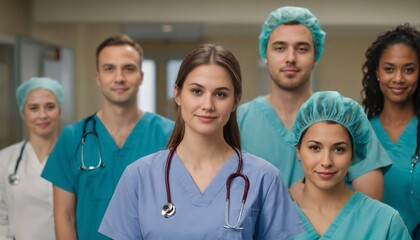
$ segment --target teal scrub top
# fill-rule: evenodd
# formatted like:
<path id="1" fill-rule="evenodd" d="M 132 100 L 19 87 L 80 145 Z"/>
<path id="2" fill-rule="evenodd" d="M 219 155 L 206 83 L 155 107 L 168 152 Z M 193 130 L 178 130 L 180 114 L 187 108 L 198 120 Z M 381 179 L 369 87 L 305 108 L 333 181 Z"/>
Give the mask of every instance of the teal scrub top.
<path id="1" fill-rule="evenodd" d="M 242 173 L 249 178 L 249 189 L 244 208 L 243 214 L 239 226 L 244 229 L 233 230 L 225 228 L 226 182 L 228 176 L 237 170 L 239 158 L 236 153 L 224 164 L 203 192 L 200 191 L 182 161 L 176 153 L 172 157 L 169 174 L 169 179 L 171 199 L 176 208 L 175 214 L 171 218 L 166 218 L 161 215 L 162 206 L 167 202 L 165 183 L 165 167 L 169 150 L 165 150 L 145 157 L 127 167 L 117 187 L 101 224 L 99 231 L 114 239 L 180 239 L 184 240 L 245 239 L 256 239 L 277 240 L 286 239 L 304 231 L 300 218 L 286 188 L 280 178 L 278 169 L 262 159 L 245 152 L 242 153 L 243 159 Z M 244 180 L 238 177 L 231 180 L 230 193 L 229 222 L 232 226 L 237 222 L 242 198 L 244 191 Z"/>
<path id="2" fill-rule="evenodd" d="M 384 148 L 387 149 L 389 155 L 393 161 L 393 165 L 384 175 L 384 193 L 383 202 L 388 204 L 397 210 L 398 210 L 406 225 L 410 233 L 413 234 L 414 229 L 420 222 L 420 163 L 418 162 L 414 167 L 412 172 L 410 172 L 412 158 L 414 154 L 416 146 L 416 138 L 418 121 L 418 117 L 413 117 L 404 129 L 396 143 L 393 143 L 387 134 L 378 117 L 374 117 L 370 120 L 372 126 Z"/>
<path id="3" fill-rule="evenodd" d="M 99 159 L 98 150 L 100 150 L 104 167 L 89 171 L 80 169 L 81 165 L 81 140 L 85 119 L 79 121 L 64 128 L 52 152 L 42 173 L 42 177 L 49 181 L 60 188 L 75 194 L 76 198 L 76 228 L 78 239 L 109 239 L 98 232 L 98 228 L 121 175 L 127 165 L 142 157 L 160 150 L 164 149 L 172 131 L 174 124 L 171 120 L 162 117 L 158 115 L 146 112 L 135 126 L 127 138 L 122 148 L 118 147 L 109 133 L 99 118 L 95 115 L 94 117 L 99 144 L 98 145 L 91 133 L 86 139 L 85 152 L 84 156 L 85 166 L 93 166 L 97 165 Z M 87 123 L 86 131 L 93 131 L 93 122 L 92 120 Z"/>
<path id="4" fill-rule="evenodd" d="M 370 239 L 393 240 L 410 240 L 411 238 L 409 233 L 401 217 L 397 211 L 389 206 L 378 201 L 370 198 L 359 192 L 355 192 L 353 195 L 341 210 L 326 231 L 322 237 L 315 230 L 309 220 L 296 203 L 296 205 L 306 230 L 307 231 L 290 239 L 297 240 L 313 240 L 346 239 Z"/>
<path id="5" fill-rule="evenodd" d="M 271 163 L 279 169 L 283 180 L 287 186 L 290 186 L 304 177 L 301 163 L 297 160 L 295 147 L 286 142 L 290 131 L 286 128 L 265 96 L 261 96 L 249 102 L 241 105 L 238 110 L 237 114 L 241 137 L 242 148 L 249 152 L 265 159 Z M 386 152 L 380 144 L 372 129 L 371 130 L 371 141 L 369 141 L 367 157 L 362 161 L 350 166 L 349 171 L 346 178 L 347 184 L 351 184 L 353 180 L 373 170 L 391 165 L 391 160 Z"/>

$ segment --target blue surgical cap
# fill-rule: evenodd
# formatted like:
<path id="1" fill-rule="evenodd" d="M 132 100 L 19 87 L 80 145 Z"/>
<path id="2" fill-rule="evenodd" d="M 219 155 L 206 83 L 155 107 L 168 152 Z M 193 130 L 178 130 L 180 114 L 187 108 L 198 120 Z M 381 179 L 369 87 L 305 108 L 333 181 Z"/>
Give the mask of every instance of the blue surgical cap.
<path id="1" fill-rule="evenodd" d="M 317 63 L 322 55 L 324 48 L 324 43 L 326 34 L 321 28 L 320 22 L 318 20 L 308 9 L 299 7 L 285 7 L 279 8 L 271 12 L 263 24 L 259 38 L 259 48 L 260 54 L 263 60 L 267 59 L 266 58 L 266 52 L 268 41 L 272 31 L 282 24 L 290 22 L 297 22 L 307 27 L 311 32 L 314 40 L 315 54 L 315 59 Z"/>
<path id="2" fill-rule="evenodd" d="M 16 96 L 19 108 L 19 111 L 22 113 L 27 97 L 32 90 L 37 89 L 45 89 L 50 91 L 56 96 L 58 103 L 60 107 L 62 106 L 63 98 L 63 91 L 62 87 L 59 82 L 55 80 L 50 78 L 40 77 L 34 77 L 24 82 L 17 88 L 16 92 Z"/>
<path id="3" fill-rule="evenodd" d="M 370 124 L 361 106 L 355 101 L 349 98 L 344 97 L 337 92 L 333 91 L 322 91 L 314 94 L 302 105 L 297 115 L 293 126 L 291 130 L 291 142 L 295 145 L 300 141 L 303 132 L 315 123 L 325 121 L 332 121 L 340 124 L 347 129 L 351 136 L 353 145 L 353 159 L 352 164 L 364 159 L 365 159 L 367 152 L 367 144 L 370 139 L 369 124 Z"/>

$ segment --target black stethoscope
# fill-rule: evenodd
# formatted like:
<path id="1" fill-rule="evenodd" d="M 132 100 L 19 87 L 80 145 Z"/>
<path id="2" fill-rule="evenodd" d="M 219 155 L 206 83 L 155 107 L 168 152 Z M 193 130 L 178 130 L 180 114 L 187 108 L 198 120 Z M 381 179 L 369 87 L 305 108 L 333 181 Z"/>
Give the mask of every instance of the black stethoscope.
<path id="1" fill-rule="evenodd" d="M 234 229 L 238 230 L 243 228 L 239 226 L 241 220 L 244 207 L 247 198 L 249 187 L 249 180 L 247 176 L 242 173 L 243 160 L 241 152 L 236 148 L 232 147 L 235 151 L 239 158 L 239 163 L 236 172 L 229 175 L 226 181 L 226 194 L 225 221 L 226 225 L 223 227 L 226 229 Z M 233 226 L 229 224 L 229 217 L 230 195 L 230 187 L 232 180 L 237 177 L 241 177 L 245 183 L 244 189 L 239 216 L 237 222 Z M 176 208 L 174 204 L 172 203 L 171 198 L 170 188 L 169 181 L 169 172 L 172 158 L 176 150 L 176 146 L 171 148 L 166 161 L 165 170 L 165 183 L 167 199 L 167 203 L 163 205 L 161 213 L 165 218 L 169 218 L 175 214 Z"/>
<path id="2" fill-rule="evenodd" d="M 27 140 L 25 140 L 25 141 L 21 148 L 19 156 L 17 159 L 15 167 L 14 172 L 8 176 L 8 180 L 10 185 L 18 185 L 20 183 L 20 179 L 17 173 L 19 167 L 23 154 L 23 152 L 27 143 Z"/>
<path id="3" fill-rule="evenodd" d="M 101 151 L 100 148 L 97 130 L 96 129 L 96 120 L 94 119 L 95 113 L 87 118 L 84 123 L 83 130 L 83 132 L 81 140 L 82 145 L 81 146 L 81 163 L 80 170 L 85 170 L 89 171 L 94 170 L 100 168 L 104 168 L 105 166 L 102 161 Z M 98 162 L 96 166 L 93 165 L 86 167 L 85 163 L 84 152 L 85 144 L 87 136 L 90 135 L 90 134 L 94 136 L 97 145 L 98 155 L 99 157 Z M 88 131 L 85 129 L 87 129 L 87 125 L 89 121 L 93 121 L 92 122 L 93 125 L 92 130 Z"/>

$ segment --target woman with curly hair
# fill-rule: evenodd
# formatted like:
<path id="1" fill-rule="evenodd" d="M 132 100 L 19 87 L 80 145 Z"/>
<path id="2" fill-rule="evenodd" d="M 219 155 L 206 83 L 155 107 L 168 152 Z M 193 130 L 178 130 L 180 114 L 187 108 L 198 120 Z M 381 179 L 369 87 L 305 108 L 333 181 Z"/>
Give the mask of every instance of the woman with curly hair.
<path id="1" fill-rule="evenodd" d="M 420 221 L 420 167 L 418 163 L 420 140 L 420 126 L 419 122 L 420 112 L 420 95 L 418 85 L 420 77 L 419 71 L 420 53 L 420 32 L 408 24 L 404 24 L 380 34 L 368 49 L 365 55 L 366 61 L 363 66 L 363 87 L 362 94 L 364 107 L 368 117 L 381 143 L 387 151 L 393 161 L 393 165 L 384 174 L 384 194 L 383 201 L 398 210 L 411 234 L 416 226 Z"/>

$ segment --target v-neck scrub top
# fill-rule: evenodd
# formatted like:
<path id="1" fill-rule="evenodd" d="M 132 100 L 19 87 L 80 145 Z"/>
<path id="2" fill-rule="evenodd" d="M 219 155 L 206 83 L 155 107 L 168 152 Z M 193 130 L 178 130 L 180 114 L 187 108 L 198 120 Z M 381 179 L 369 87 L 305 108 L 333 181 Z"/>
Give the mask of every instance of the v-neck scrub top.
<path id="1" fill-rule="evenodd" d="M 165 186 L 165 164 L 170 150 L 165 150 L 141 159 L 127 167 L 116 189 L 100 227 L 99 231 L 113 239 L 209 239 L 287 239 L 292 236 L 303 231 L 300 219 L 286 188 L 279 175 L 279 171 L 264 160 L 243 151 L 243 173 L 249 177 L 250 186 L 241 222 L 242 230 L 225 229 L 226 180 L 230 174 L 236 171 L 239 161 L 237 154 L 233 155 L 222 167 L 203 193 L 200 192 L 186 168 L 176 153 L 173 156 L 170 168 L 169 179 L 172 201 L 176 207 L 176 212 L 172 217 L 166 218 L 161 215 L 162 206 L 167 202 Z M 244 181 L 238 177 L 233 180 L 231 184 L 229 220 L 231 225 L 235 224 L 238 218 L 240 205 L 244 190 Z"/>
<path id="2" fill-rule="evenodd" d="M 6 148 L 0 151 L 0 239 L 10 239 L 14 238 L 20 240 L 45 239 L 55 239 L 54 234 L 53 206 L 52 185 L 40 176 L 45 164 L 45 160 L 41 161 L 38 158 L 30 142 L 27 142 L 17 171 L 20 181 L 18 185 L 10 185 L 8 179 L 9 175 L 13 173 L 24 141 L 22 141 Z"/>
<path id="3" fill-rule="evenodd" d="M 137 123 L 134 127 L 121 148 L 118 147 L 99 118 L 95 114 L 94 118 L 99 141 L 99 146 L 91 134 L 86 138 L 85 153 L 85 166 L 96 166 L 99 160 L 98 147 L 100 148 L 103 163 L 105 167 L 89 171 L 80 169 L 81 165 L 81 141 L 85 119 L 65 127 L 62 132 L 49 158 L 42 175 L 46 179 L 58 187 L 76 195 L 76 224 L 77 236 L 79 240 L 104 239 L 108 239 L 97 231 L 105 211 L 120 177 L 126 166 L 143 156 L 153 153 L 160 150 L 164 149 L 172 131 L 173 127 L 173 122 L 158 115 L 146 112 Z M 91 131 L 94 123 L 90 120 L 85 131 Z"/>
<path id="4" fill-rule="evenodd" d="M 414 229 L 420 222 L 420 160 L 415 166 L 412 173 L 410 174 L 411 162 L 416 146 L 416 138 L 418 121 L 417 117 L 412 118 L 404 130 L 395 144 L 390 139 L 377 116 L 370 120 L 371 124 L 377 135 L 381 143 L 388 152 L 393 162 L 392 166 L 384 175 L 384 191 L 383 202 L 398 210 L 411 234 L 413 234 Z"/>
<path id="5" fill-rule="evenodd" d="M 323 235 L 321 238 L 318 234 L 308 219 L 296 203 L 296 205 L 302 220 L 303 220 L 306 232 L 299 235 L 293 238 L 295 240 L 325 240 L 348 239 L 363 240 L 361 239 L 394 240 L 411 240 L 410 235 L 401 217 L 396 210 L 387 205 L 376 200 L 374 200 L 359 192 L 355 192 L 349 200 L 343 207 L 339 213 Z"/>
<path id="6" fill-rule="evenodd" d="M 267 160 L 279 169 L 286 186 L 290 186 L 304 177 L 301 163 L 297 160 L 295 147 L 287 142 L 290 132 L 284 125 L 273 108 L 268 101 L 266 96 L 260 96 L 253 100 L 240 106 L 237 113 L 238 123 L 240 129 L 242 149 Z M 391 165 L 391 160 L 384 148 L 380 144 L 372 128 L 370 128 L 371 139 L 368 144 L 368 150 L 366 158 L 356 164 L 350 166 L 346 179 L 347 184 L 351 184 L 353 180 L 373 170 Z"/>

